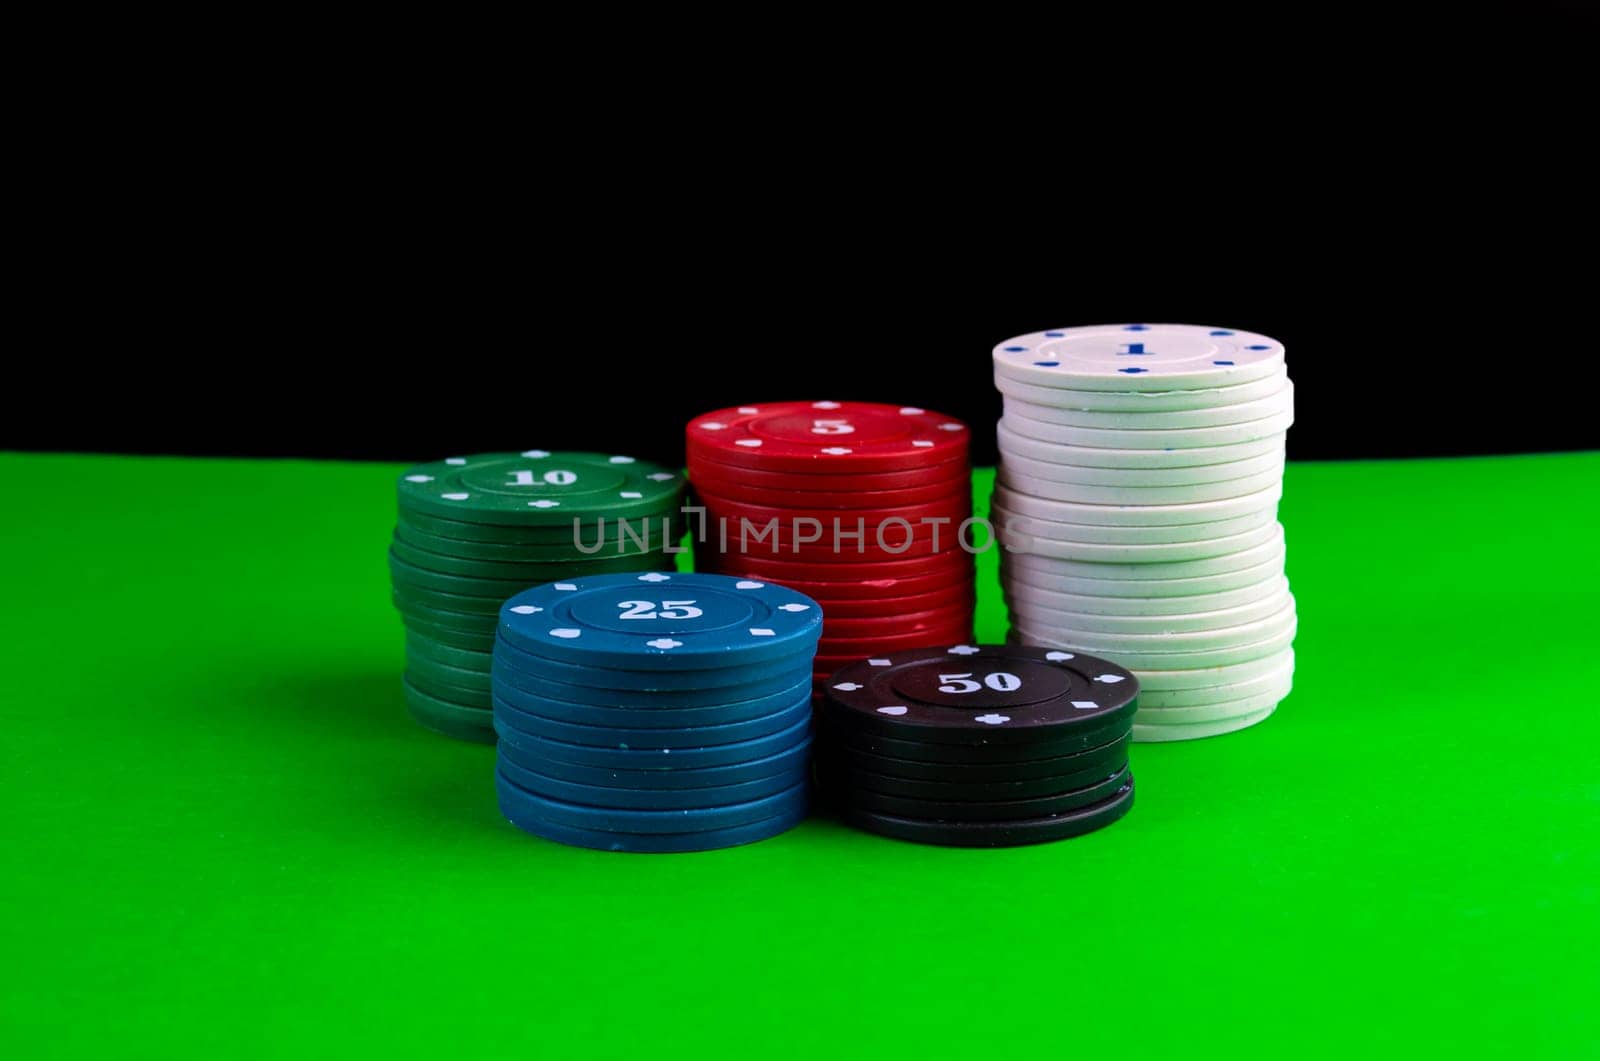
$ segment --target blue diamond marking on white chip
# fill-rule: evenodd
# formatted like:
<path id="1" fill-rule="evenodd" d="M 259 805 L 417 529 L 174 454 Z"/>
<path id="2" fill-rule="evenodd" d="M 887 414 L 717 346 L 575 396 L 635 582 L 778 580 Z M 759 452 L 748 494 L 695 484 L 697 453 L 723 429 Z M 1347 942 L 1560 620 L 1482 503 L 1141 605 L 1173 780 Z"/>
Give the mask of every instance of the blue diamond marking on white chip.
<path id="1" fill-rule="evenodd" d="M 1118 356 L 1144 356 L 1153 352 L 1146 351 L 1144 343 L 1128 343 L 1123 345 L 1128 346 L 1127 350 L 1118 352 Z"/>
<path id="2" fill-rule="evenodd" d="M 1217 360 L 1212 363 L 1219 366 L 1232 366 L 1236 363 L 1231 360 Z"/>
<path id="3" fill-rule="evenodd" d="M 1118 368 L 1117 372 L 1128 374 L 1138 374 L 1146 372 L 1146 369 L 1139 367 Z"/>
<path id="4" fill-rule="evenodd" d="M 1213 330 L 1208 333 L 1211 336 L 1218 337 L 1235 335 L 1234 331 L 1218 329 L 1219 330 Z"/>
<path id="5" fill-rule="evenodd" d="M 1149 326 L 1141 324 L 1132 324 L 1124 327 L 1124 330 L 1133 331 L 1142 331 L 1149 330 Z"/>
<path id="6" fill-rule="evenodd" d="M 1040 367 L 1057 367 L 1061 364 L 1059 361 L 1039 361 L 1033 363 Z"/>
<path id="7" fill-rule="evenodd" d="M 1025 352 L 1028 347 L 1018 346 L 1011 346 L 1004 349 L 1009 352 Z"/>

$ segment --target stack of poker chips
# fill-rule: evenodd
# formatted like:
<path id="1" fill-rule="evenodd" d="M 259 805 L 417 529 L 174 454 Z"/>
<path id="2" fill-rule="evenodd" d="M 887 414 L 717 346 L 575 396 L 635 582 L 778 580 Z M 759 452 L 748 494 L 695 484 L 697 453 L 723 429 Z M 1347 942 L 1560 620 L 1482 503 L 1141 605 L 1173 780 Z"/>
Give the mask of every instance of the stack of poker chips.
<path id="1" fill-rule="evenodd" d="M 398 482 L 398 517 L 389 557 L 394 602 L 406 628 L 405 700 L 413 716 L 425 727 L 460 739 L 493 741 L 490 693 L 491 652 L 501 603 L 527 587 L 581 574 L 673 568 L 673 557 L 665 552 L 677 539 L 684 480 L 677 472 L 623 456 L 533 451 L 455 458 L 409 469 Z"/>
<path id="2" fill-rule="evenodd" d="M 1028 647 L 957 645 L 867 658 L 836 673 L 824 685 L 819 721 L 818 777 L 824 791 L 852 825 L 912 842 L 981 847 L 1029 844 L 1077 836 L 1110 825 L 1128 812 L 1134 799 L 1127 753 L 1140 683 L 1129 671 L 1105 660 L 1063 651 Z"/>
<path id="3" fill-rule="evenodd" d="M 512 597 L 502 609 L 493 663 L 494 723 L 499 737 L 497 785 L 500 807 L 511 824 L 549 840 L 603 850 L 643 852 L 697 851 L 734 846 L 773 837 L 797 824 L 807 813 L 813 659 L 823 620 L 818 605 L 804 595 L 773 584 L 716 575 L 655 573 L 584 576 L 537 587 Z"/>
<path id="4" fill-rule="evenodd" d="M 1294 401 L 1281 344 L 1264 336 L 1228 329 L 1178 325 L 1117 325 L 1063 329 L 1010 339 L 993 350 L 994 379 L 1005 400 L 998 435 L 1001 460 L 993 503 L 993 519 L 1004 548 L 1002 578 L 1014 639 L 1026 644 L 1114 655 L 1138 673 L 1144 693 L 1134 731 L 1135 740 L 1181 740 L 1235 731 L 1267 718 L 1291 689 L 1296 612 L 1285 574 L 1285 537 L 1276 517 Z"/>
<path id="5" fill-rule="evenodd" d="M 705 518 L 695 537 L 698 568 L 774 581 L 804 592 L 822 605 L 826 618 L 818 659 L 818 679 L 866 653 L 952 642 L 971 637 L 974 601 L 968 431 L 958 420 L 918 408 L 853 402 L 817 401 L 744 406 L 707 413 L 692 420 L 686 428 L 690 481 Z"/>

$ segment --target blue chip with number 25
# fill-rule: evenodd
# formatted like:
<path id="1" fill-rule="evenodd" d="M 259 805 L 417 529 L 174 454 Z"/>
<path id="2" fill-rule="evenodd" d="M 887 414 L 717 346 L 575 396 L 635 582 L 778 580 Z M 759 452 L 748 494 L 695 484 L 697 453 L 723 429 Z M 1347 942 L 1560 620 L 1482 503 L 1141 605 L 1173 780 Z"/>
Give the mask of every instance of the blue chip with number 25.
<path id="1" fill-rule="evenodd" d="M 789 656 L 813 656 L 822 626 L 822 609 L 814 600 L 793 590 L 769 583 L 715 574 L 650 572 L 598 575 L 553 582 L 519 593 L 501 606 L 499 635 L 511 644 L 533 654 L 594 667 L 635 669 L 702 670 L 740 665 Z"/>

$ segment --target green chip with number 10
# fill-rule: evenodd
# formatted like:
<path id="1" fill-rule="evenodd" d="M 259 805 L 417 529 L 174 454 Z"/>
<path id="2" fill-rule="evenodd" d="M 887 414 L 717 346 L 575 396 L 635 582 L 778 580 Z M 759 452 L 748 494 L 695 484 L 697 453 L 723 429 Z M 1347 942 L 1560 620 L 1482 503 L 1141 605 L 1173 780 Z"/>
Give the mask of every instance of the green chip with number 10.
<path id="1" fill-rule="evenodd" d="M 397 486 L 400 509 L 466 522 L 527 525 L 569 525 L 575 516 L 602 514 L 613 519 L 642 518 L 666 513 L 677 508 L 686 481 L 679 472 L 626 456 L 530 450 L 517 454 L 492 454 L 444 460 L 414 467 L 402 475 Z"/>

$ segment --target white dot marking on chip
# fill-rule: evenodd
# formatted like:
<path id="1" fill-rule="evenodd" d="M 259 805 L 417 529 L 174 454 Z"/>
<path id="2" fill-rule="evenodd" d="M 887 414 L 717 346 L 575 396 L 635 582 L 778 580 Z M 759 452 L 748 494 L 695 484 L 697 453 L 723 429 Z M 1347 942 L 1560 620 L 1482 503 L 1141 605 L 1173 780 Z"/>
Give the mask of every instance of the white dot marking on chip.
<path id="1" fill-rule="evenodd" d="M 935 442 L 924 440 L 914 440 L 911 446 L 918 448 L 930 448 L 934 446 Z"/>
<path id="2" fill-rule="evenodd" d="M 1124 680 L 1123 676 L 1110 674 L 1104 674 L 1095 677 L 1093 680 L 1108 684 L 1115 684 Z"/>
<path id="3" fill-rule="evenodd" d="M 810 610 L 810 606 L 797 603 L 788 603 L 779 606 L 779 610 L 792 613 L 806 612 Z"/>
<path id="4" fill-rule="evenodd" d="M 640 575 L 638 581 L 648 582 L 652 583 L 670 581 L 671 576 L 660 572 L 651 572 Z"/>
<path id="5" fill-rule="evenodd" d="M 664 472 L 652 473 L 648 478 L 654 481 L 662 482 L 666 481 L 670 481 L 676 478 L 675 474 Z"/>
<path id="6" fill-rule="evenodd" d="M 1082 710 L 1094 710 L 1100 706 L 1096 702 L 1088 701 L 1071 701 L 1071 704 L 1074 708 Z"/>
<path id="7" fill-rule="evenodd" d="M 891 665 L 891 660 L 884 658 L 871 658 L 866 661 L 870 664 L 869 665 L 881 667 Z"/>
<path id="8" fill-rule="evenodd" d="M 749 415 L 754 415 L 759 413 L 760 411 L 758 407 L 748 406 L 738 407 L 737 411 L 742 414 Z"/>
<path id="9" fill-rule="evenodd" d="M 901 415 L 915 416 L 924 414 L 926 410 L 916 407 L 902 407 L 899 411 Z"/>
<path id="10" fill-rule="evenodd" d="M 752 636 L 761 637 L 770 637 L 775 636 L 775 630 L 768 628 L 753 627 L 748 629 Z"/>
<path id="11" fill-rule="evenodd" d="M 570 592 L 575 591 L 579 588 L 576 584 L 567 582 L 559 582 L 553 584 L 553 588 L 558 591 L 565 592 Z"/>
<path id="12" fill-rule="evenodd" d="M 742 580 L 736 583 L 736 589 L 743 590 L 750 590 L 759 589 L 764 587 L 764 583 L 754 581 Z"/>
<path id="13" fill-rule="evenodd" d="M 727 425 L 720 422 L 705 422 L 699 426 L 705 430 L 715 431 L 724 430 Z"/>
<path id="14" fill-rule="evenodd" d="M 532 605 L 519 605 L 514 606 L 509 609 L 513 613 L 521 615 L 530 615 L 542 612 L 544 609 L 540 607 Z"/>
<path id="15" fill-rule="evenodd" d="M 682 646 L 683 642 L 668 638 L 658 638 L 645 643 L 650 647 L 663 650 L 668 650 Z"/>
<path id="16" fill-rule="evenodd" d="M 735 441 L 736 445 L 748 448 L 758 448 L 763 444 L 761 439 L 747 439 L 739 439 Z"/>
<path id="17" fill-rule="evenodd" d="M 976 716 L 975 721 L 991 725 L 998 725 L 1009 721 L 1011 717 L 992 713 L 979 716 Z"/>
<path id="18" fill-rule="evenodd" d="M 519 455 L 533 459 L 541 459 L 550 457 L 552 453 L 539 449 L 531 449 L 533 450 L 524 451 Z"/>
<path id="19" fill-rule="evenodd" d="M 467 462 L 466 458 L 455 457 L 457 458 L 448 458 L 444 461 L 447 465 L 464 466 Z"/>
<path id="20" fill-rule="evenodd" d="M 965 425 L 957 422 L 947 422 L 939 425 L 939 430 L 950 432 L 955 432 L 963 430 Z"/>
<path id="21" fill-rule="evenodd" d="M 882 714 L 894 716 L 902 716 L 908 713 L 908 709 L 902 705 L 895 705 L 893 706 L 887 706 L 876 708 L 877 712 Z"/>
<path id="22" fill-rule="evenodd" d="M 971 655 L 980 652 L 978 648 L 968 645 L 956 645 L 947 650 L 949 654 L 964 655 Z"/>
<path id="23" fill-rule="evenodd" d="M 833 401 L 820 401 L 813 403 L 813 408 L 827 410 L 837 409 L 840 408 L 840 403 Z"/>
<path id="24" fill-rule="evenodd" d="M 851 682 L 842 682 L 832 686 L 834 689 L 848 692 L 860 690 L 863 686 L 857 683 Z"/>
<path id="25" fill-rule="evenodd" d="M 1074 659 L 1075 655 L 1072 653 L 1057 651 L 1051 651 L 1046 654 L 1046 660 L 1053 662 L 1060 662 Z"/>
<path id="26" fill-rule="evenodd" d="M 556 628 L 549 631 L 550 635 L 556 637 L 564 639 L 575 639 L 581 636 L 582 630 L 573 628 Z"/>
<path id="27" fill-rule="evenodd" d="M 561 503 L 558 501 L 547 499 L 536 500 L 528 503 L 529 507 L 544 509 L 559 507 Z"/>
<path id="28" fill-rule="evenodd" d="M 424 474 L 414 474 L 405 476 L 406 481 L 414 483 L 424 483 L 433 481 L 435 477 Z"/>
<path id="29" fill-rule="evenodd" d="M 854 451 L 844 447 L 825 447 L 820 452 L 829 455 L 847 455 Z"/>
<path id="30" fill-rule="evenodd" d="M 634 458 L 627 456 L 613 456 L 609 458 L 609 463 L 620 465 L 632 464 L 636 462 Z"/>
<path id="31" fill-rule="evenodd" d="M 444 500 L 459 501 L 463 501 L 469 498 L 470 494 L 462 492 L 452 492 L 440 495 Z"/>
<path id="32" fill-rule="evenodd" d="M 635 491 L 622 491 L 619 496 L 624 499 L 642 499 L 643 495 L 642 493 Z"/>

